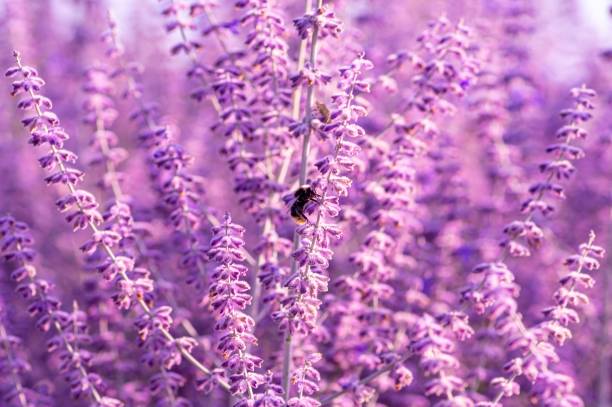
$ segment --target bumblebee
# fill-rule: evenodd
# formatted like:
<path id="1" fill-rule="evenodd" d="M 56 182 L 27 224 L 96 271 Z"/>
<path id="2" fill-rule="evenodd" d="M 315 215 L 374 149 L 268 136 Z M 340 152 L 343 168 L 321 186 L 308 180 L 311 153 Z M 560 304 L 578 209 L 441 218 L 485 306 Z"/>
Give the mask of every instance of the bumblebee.
<path id="1" fill-rule="evenodd" d="M 324 103 L 320 102 L 316 102 L 316 107 L 322 118 L 322 121 L 327 124 L 331 122 L 331 112 L 327 106 Z"/>
<path id="2" fill-rule="evenodd" d="M 300 225 L 304 224 L 309 221 L 304 212 L 305 210 L 305 206 L 310 202 L 319 202 L 320 196 L 311 186 L 306 184 L 301 186 L 294 194 L 295 199 L 290 209 L 290 213 L 295 222 Z"/>

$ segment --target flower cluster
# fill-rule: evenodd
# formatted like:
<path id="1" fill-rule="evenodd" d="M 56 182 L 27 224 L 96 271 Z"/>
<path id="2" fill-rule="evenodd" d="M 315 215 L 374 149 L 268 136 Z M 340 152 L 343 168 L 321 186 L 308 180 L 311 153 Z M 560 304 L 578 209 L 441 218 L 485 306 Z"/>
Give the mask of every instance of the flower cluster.
<path id="1" fill-rule="evenodd" d="M 138 140 L 148 154 L 149 174 L 159 195 L 161 205 L 167 212 L 169 221 L 173 228 L 183 236 L 183 249 L 179 263 L 180 267 L 189 273 L 187 280 L 199 289 L 204 288 L 206 255 L 199 231 L 202 225 L 203 209 L 200 196 L 203 191 L 201 179 L 187 171 L 193 160 L 182 145 L 174 140 L 173 127 L 160 123 L 157 106 L 145 103 L 137 75 L 138 70 L 123 60 L 123 53 L 114 51 L 124 48 L 119 40 L 115 22 L 111 17 L 109 31 L 104 38 L 109 47 L 108 52 L 116 66 L 115 76 L 124 76 L 128 82 L 124 96 L 133 100 L 137 107 L 130 116 L 131 120 L 139 124 Z"/>
<path id="2" fill-rule="evenodd" d="M 265 381 L 263 375 L 255 373 L 255 369 L 261 367 L 262 360 L 256 356 L 249 353 L 249 347 L 257 344 L 257 340 L 252 332 L 256 321 L 243 312 L 251 301 L 251 297 L 248 293 L 250 289 L 249 283 L 241 280 L 247 273 L 247 267 L 241 264 L 244 260 L 244 255 L 240 250 L 244 245 L 242 238 L 244 231 L 243 227 L 233 223 L 230 216 L 226 214 L 222 224 L 213 229 L 213 236 L 208 253 L 211 260 L 219 264 L 212 273 L 209 296 L 210 300 L 210 307 L 216 319 L 215 329 L 220 332 L 217 349 L 223 356 L 223 366 L 227 368 L 231 392 L 244 398 L 254 399 L 253 391 Z"/>
<path id="3" fill-rule="evenodd" d="M 0 396 L 5 403 L 8 403 L 6 407 L 17 407 L 38 406 L 42 407 L 51 405 L 51 399 L 35 389 L 26 387 L 24 380 L 27 374 L 32 371 L 32 366 L 23 355 L 23 351 L 22 346 L 23 342 L 19 337 L 9 334 L 3 322 L 0 322 L 0 371 L 4 375 L 0 381 Z"/>
<path id="4" fill-rule="evenodd" d="M 91 237 L 80 249 L 86 253 L 93 253 L 97 248 L 104 254 L 103 259 L 95 268 L 106 280 L 111 281 L 117 290 L 113 297 L 118 306 L 128 308 L 137 303 L 142 312 L 135 322 L 145 351 L 144 360 L 150 365 L 160 367 L 162 371 L 151 378 L 151 388 L 154 395 L 159 395 L 162 399 L 179 400 L 174 393 L 185 382 L 180 374 L 167 371 L 181 363 L 183 356 L 191 359 L 191 351 L 197 343 L 193 338 L 186 337 L 176 338 L 169 332 L 174 320 L 171 315 L 172 309 L 168 306 L 150 307 L 145 301 L 145 295 L 153 290 L 153 283 L 150 279 L 148 270 L 135 267 L 134 259 L 125 255 L 116 255 L 113 250 L 121 240 L 121 236 L 115 232 L 97 227 L 103 220 L 102 216 L 97 210 L 98 204 L 93 195 L 85 190 L 77 189 L 76 184 L 82 177 L 83 173 L 66 165 L 76 161 L 76 155 L 62 148 L 64 141 L 68 139 L 68 135 L 59 125 L 59 120 L 55 114 L 45 110 L 50 108 L 52 104 L 40 102 L 48 99 L 37 94 L 44 82 L 33 68 L 22 65 L 18 54 L 16 54 L 17 66 L 9 69 L 6 75 L 13 76 L 20 74 L 23 79 L 13 82 L 14 93 L 27 92 L 32 102 L 24 105 L 24 109 L 33 108 L 36 116 L 24 118 L 23 125 L 30 130 L 30 140 L 37 139 L 36 145 L 44 144 L 49 146 L 50 152 L 41 162 L 41 166 L 49 171 L 55 171 L 46 180 L 53 178 L 66 185 L 70 193 L 57 201 L 58 208 L 63 212 L 69 211 L 66 220 L 73 225 L 74 229 L 90 229 Z M 211 372 L 196 361 L 197 367 L 207 375 Z M 52 134 L 62 134 L 62 140 L 53 139 Z M 78 172 L 79 177 L 75 178 L 68 175 Z"/>
<path id="5" fill-rule="evenodd" d="M 444 328 L 431 316 L 426 314 L 416 323 L 411 334 L 411 341 L 410 348 L 412 352 L 420 356 L 420 364 L 426 376 L 434 376 L 434 378 L 425 383 L 426 393 L 430 395 L 442 396 L 461 405 L 469 405 L 470 401 L 463 396 L 453 396 L 454 393 L 460 393 L 464 391 L 466 385 L 460 377 L 446 372 L 457 370 L 460 365 L 458 361 L 451 353 L 455 350 L 455 346 L 452 340 L 445 338 L 444 333 Z M 447 405 L 444 403 L 435 404 L 441 406 Z"/>
<path id="6" fill-rule="evenodd" d="M 592 231 L 588 242 L 580 245 L 580 253 L 567 257 L 564 263 L 569 269 L 569 273 L 560 279 L 561 286 L 554 294 L 556 305 L 546 308 L 543 313 L 548 319 L 533 327 L 509 338 L 510 348 L 521 356 L 512 359 L 503 367 L 510 377 L 497 377 L 492 380 L 492 384 L 499 389 L 499 393 L 490 405 L 494 406 L 504 397 L 510 397 L 521 392 L 515 380 L 522 374 L 534 384 L 532 393 L 535 400 L 544 405 L 554 405 L 561 402 L 579 406 L 584 405 L 581 399 L 574 392 L 573 378 L 550 370 L 550 365 L 560 361 L 554 346 L 562 346 L 572 335 L 568 324 L 581 322 L 577 311 L 571 307 L 581 306 L 589 302 L 588 296 L 579 291 L 578 287 L 592 288 L 594 284 L 594 279 L 583 271 L 596 271 L 600 266 L 598 259 L 604 256 L 604 248 L 594 245 L 595 235 Z"/>
<path id="7" fill-rule="evenodd" d="M 553 159 L 540 165 L 539 169 L 545 179 L 533 183 L 529 189 L 530 197 L 522 204 L 522 212 L 526 214 L 525 220 L 516 220 L 506 225 L 503 231 L 506 237 L 500 242 L 503 252 L 502 257 L 494 262 L 481 263 L 474 268 L 473 272 L 484 275 L 481 281 L 463 291 L 464 298 L 473 304 L 477 312 L 484 313 L 494 326 L 498 334 L 506 337 L 508 349 L 512 351 L 524 346 L 531 346 L 533 335 L 524 328 L 521 315 L 516 299 L 519 293 L 519 288 L 512 273 L 505 262 L 505 257 L 521 257 L 530 256 L 532 251 L 541 247 L 545 234 L 534 220 L 536 213 L 546 216 L 555 209 L 547 199 L 550 197 L 565 198 L 564 187 L 557 182 L 571 178 L 575 172 L 575 168 L 571 161 L 584 157 L 583 150 L 571 143 L 586 139 L 587 133 L 580 125 L 592 118 L 593 103 L 589 100 L 595 96 L 594 91 L 583 86 L 571 90 L 575 103 L 573 108 L 561 110 L 561 116 L 568 122 L 556 132 L 556 137 L 560 142 L 547 147 L 546 152 L 553 155 Z M 516 376 L 525 372 L 531 381 L 535 381 L 541 373 L 547 372 L 547 363 L 533 363 L 534 358 L 541 361 L 554 360 L 556 357 L 547 343 L 538 342 L 534 347 L 537 351 L 532 351 L 533 358 L 528 360 L 516 359 L 508 369 Z M 502 397 L 516 394 L 520 391 L 515 381 L 497 378 L 493 383 L 503 389 L 494 402 L 494 406 Z"/>
<path id="8" fill-rule="evenodd" d="M 338 85 L 340 92 L 334 96 L 335 109 L 331 115 L 331 122 L 323 125 L 317 131 L 333 140 L 334 146 L 331 153 L 318 161 L 315 165 L 318 172 L 311 185 L 320 196 L 317 208 L 316 220 L 299 227 L 298 232 L 301 241 L 300 248 L 293 253 L 297 267 L 295 272 L 287 278 L 285 284 L 290 290 L 289 296 L 284 300 L 283 309 L 274 314 L 274 318 L 280 321 L 282 329 L 292 334 L 297 333 L 308 334 L 314 329 L 320 302 L 318 294 L 326 291 L 329 279 L 325 272 L 333 255 L 330 246 L 332 241 L 341 238 L 342 231 L 329 220 L 339 215 L 339 199 L 347 195 L 352 181 L 348 176 L 355 166 L 354 159 L 360 148 L 354 141 L 364 136 L 364 130 L 354 122 L 367 111 L 356 97 L 357 93 L 368 92 L 368 84 L 359 78 L 360 74 L 371 67 L 371 63 L 361 56 L 350 65 L 340 71 L 341 79 Z"/>
<path id="9" fill-rule="evenodd" d="M 349 320 L 356 311 L 361 327 L 356 345 L 361 350 L 364 336 L 369 344 L 367 352 L 358 351 L 358 360 L 369 369 L 375 369 L 387 363 L 394 363 L 400 356 L 396 338 L 402 322 L 394 321 L 393 312 L 384 304 L 394 297 L 392 282 L 405 264 L 400 258 L 407 247 L 401 244 L 400 235 L 406 238 L 411 230 L 415 234 L 418 229 L 410 217 L 415 211 L 417 192 L 417 167 L 419 158 L 425 155 L 439 133 L 436 124 L 438 117 L 455 110 L 449 95 L 454 92 L 460 96 L 475 78 L 475 63 L 470 50 L 470 30 L 461 23 L 454 27 L 447 19 L 442 18 L 430 24 L 428 28 L 419 38 L 420 53 L 396 53 L 388 59 L 392 71 L 397 70 L 407 59 L 413 63 L 415 72 L 412 80 L 419 85 L 413 99 L 417 117 L 413 122 L 407 123 L 398 114 L 394 117 L 396 136 L 390 143 L 383 138 L 384 132 L 377 139 L 369 138 L 366 143 L 384 145 L 373 170 L 378 177 L 367 182 L 367 192 L 371 194 L 377 204 L 369 217 L 372 224 L 376 226 L 365 237 L 360 251 L 352 254 L 350 260 L 358 270 L 352 275 L 343 276 L 336 284 L 351 296 L 352 303 L 346 313 Z M 453 359 L 451 355 L 440 355 L 441 369 L 425 369 L 428 374 L 444 374 L 444 370 L 454 367 L 443 362 Z M 411 283 L 404 282 L 408 291 L 407 298 L 412 294 L 419 296 L 421 284 L 413 278 Z M 418 320 L 413 332 L 422 332 L 417 327 L 421 324 L 427 326 L 432 323 L 432 318 L 426 314 L 423 321 Z M 440 395 L 452 394 L 452 386 L 446 391 L 433 393 Z M 419 342 L 422 338 L 422 333 L 410 340 Z M 429 352 L 433 360 L 441 352 Z M 421 362 L 426 365 L 432 364 L 427 358 Z M 455 388 L 464 388 L 460 382 Z M 454 381 L 461 382 L 457 376 Z M 390 77 L 390 71 L 385 76 Z"/>
<path id="10" fill-rule="evenodd" d="M 44 332 L 54 331 L 54 335 L 47 341 L 47 351 L 56 353 L 60 361 L 59 370 L 65 377 L 70 386 L 70 393 L 76 400 L 80 397 L 86 398 L 92 407 L 121 407 L 125 404 L 118 399 L 106 396 L 102 393 L 103 381 L 99 375 L 89 371 L 91 353 L 83 347 L 91 341 L 85 330 L 86 326 L 84 322 L 85 315 L 76 308 L 70 313 L 63 311 L 61 301 L 52 294 L 52 284 L 38 276 L 37 270 L 33 263 L 36 253 L 32 247 L 34 242 L 27 225 L 9 216 L 3 216 L 0 220 L 0 254 L 5 261 L 14 265 L 10 278 L 16 282 L 16 292 L 29 301 L 28 313 L 37 320 L 35 326 Z"/>
<path id="11" fill-rule="evenodd" d="M 319 391 L 319 382 L 321 379 L 319 372 L 312 366 L 317 362 L 321 360 L 321 354 L 310 354 L 305 357 L 300 367 L 297 367 L 293 372 L 291 376 L 291 382 L 297 389 L 296 395 L 287 401 L 287 406 L 296 407 L 317 407 L 322 406 L 320 402 L 313 398 L 311 396 Z"/>

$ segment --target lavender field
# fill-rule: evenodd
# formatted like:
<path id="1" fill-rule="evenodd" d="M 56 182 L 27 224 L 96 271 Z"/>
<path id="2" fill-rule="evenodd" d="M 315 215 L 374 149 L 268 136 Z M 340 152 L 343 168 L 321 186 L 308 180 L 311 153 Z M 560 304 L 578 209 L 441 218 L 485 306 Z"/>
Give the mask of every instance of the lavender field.
<path id="1" fill-rule="evenodd" d="M 591 0 L 0 0 L 0 65 L 5 74 L 0 86 L 0 407 L 352 407 L 612 407 L 612 265 L 606 252 L 612 241 L 612 4 Z"/>

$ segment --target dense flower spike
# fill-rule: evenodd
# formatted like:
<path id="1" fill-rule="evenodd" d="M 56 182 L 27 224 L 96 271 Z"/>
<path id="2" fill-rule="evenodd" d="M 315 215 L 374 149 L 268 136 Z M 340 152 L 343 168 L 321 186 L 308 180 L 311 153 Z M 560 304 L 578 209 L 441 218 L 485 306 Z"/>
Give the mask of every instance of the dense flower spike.
<path id="1" fill-rule="evenodd" d="M 156 106 L 146 104 L 135 72 L 124 60 L 121 53 L 112 52 L 116 49 L 122 49 L 118 37 L 117 26 L 111 17 L 109 33 L 105 38 L 109 45 L 109 52 L 114 58 L 114 62 L 117 66 L 116 75 L 125 77 L 128 86 L 124 93 L 126 98 L 131 98 L 136 104 L 136 110 L 130 115 L 130 119 L 138 123 L 140 127 L 138 138 L 141 146 L 147 151 L 150 177 L 154 182 L 154 187 L 158 193 L 161 204 L 167 212 L 169 223 L 183 238 L 183 249 L 179 263 L 180 267 L 188 272 L 187 281 L 201 290 L 206 286 L 205 270 L 206 256 L 201 234 L 202 218 L 206 217 L 209 222 L 215 217 L 204 213 L 201 197 L 203 190 L 203 180 L 188 170 L 193 160 L 184 147 L 175 140 L 175 128 L 160 122 Z"/>
<path id="2" fill-rule="evenodd" d="M 313 223 L 309 222 L 297 229 L 301 242 L 300 248 L 293 253 L 297 267 L 295 272 L 287 278 L 285 284 L 290 290 L 290 295 L 284 302 L 283 309 L 273 317 L 280 321 L 283 330 L 292 334 L 297 333 L 308 334 L 314 329 L 317 316 L 317 310 L 320 304 L 319 293 L 327 291 L 327 283 L 329 279 L 325 272 L 329 265 L 332 253 L 329 245 L 341 236 L 341 231 L 330 220 L 339 214 L 339 198 L 347 195 L 351 182 L 347 175 L 354 167 L 354 157 L 360 148 L 353 141 L 363 136 L 364 130 L 354 122 L 367 112 L 356 98 L 356 92 L 367 92 L 368 87 L 359 77 L 362 72 L 371 68 L 371 63 L 360 56 L 349 66 L 341 70 L 341 80 L 338 85 L 340 92 L 334 98 L 336 108 L 332 114 L 333 121 L 322 126 L 319 130 L 321 134 L 331 138 L 335 142 L 331 153 L 316 163 L 318 174 L 312 182 L 312 188 L 319 194 L 316 219 Z"/>
<path id="3" fill-rule="evenodd" d="M 278 235 L 276 228 L 284 216 L 284 207 L 278 196 L 288 190 L 284 183 L 290 159 L 296 144 L 295 140 L 288 135 L 287 128 L 292 122 L 289 111 L 291 100 L 289 73 L 291 65 L 283 14 L 278 2 L 273 0 L 237 1 L 235 5 L 245 13 L 238 19 L 245 32 L 245 50 L 229 53 L 220 32 L 214 32 L 226 55 L 219 57 L 213 87 L 222 106 L 218 123 L 212 128 L 227 138 L 222 151 L 234 176 L 234 189 L 240 203 L 261 226 L 262 238 L 257 248 L 256 272 L 252 282 L 253 288 L 253 302 L 249 313 L 254 316 L 258 314 L 262 299 L 270 307 L 277 308 L 284 291 L 281 286 L 282 276 L 286 274 L 285 267 L 280 265 L 280 257 L 287 258 L 289 242 Z M 226 88 L 222 83 L 234 77 L 239 86 Z M 210 13 L 206 16 L 213 26 Z"/>
<path id="4" fill-rule="evenodd" d="M 525 329 L 516 299 L 520 288 L 505 261 L 507 257 L 521 257 L 530 256 L 532 251 L 541 247 L 545 234 L 534 220 L 536 213 L 546 216 L 555 209 L 548 200 L 550 197 L 565 198 L 563 185 L 557 182 L 570 179 L 576 170 L 571 162 L 584 156 L 582 149 L 571 143 L 586 139 L 587 133 L 580 125 L 592 118 L 593 105 L 591 101 L 596 92 L 584 86 L 572 89 L 571 94 L 575 102 L 574 108 L 561 110 L 561 116 L 568 122 L 556 133 L 560 143 L 551 145 L 545 149 L 547 153 L 553 155 L 553 159 L 543 164 L 539 168 L 545 179 L 533 183 L 529 190 L 531 198 L 524 202 L 522 209 L 526 216 L 523 220 L 516 220 L 508 224 L 503 230 L 505 238 L 499 243 L 503 250 L 501 258 L 494 262 L 482 263 L 472 269 L 474 273 L 484 275 L 480 282 L 466 289 L 463 293 L 464 298 L 473 304 L 477 312 L 484 313 L 494 326 L 498 334 L 505 336 L 508 350 L 528 349 L 532 358 L 516 359 L 507 367 L 514 377 L 523 374 L 534 383 L 541 374 L 546 374 L 549 363 L 558 359 L 553 346 L 546 342 L 537 342 L 537 336 Z M 520 393 L 520 389 L 513 379 L 496 378 L 492 383 L 501 389 L 493 404 L 497 403 L 504 396 L 509 397 Z M 562 336 L 562 328 L 556 333 Z M 577 261 L 582 261 L 580 256 Z"/>
<path id="5" fill-rule="evenodd" d="M 45 332 L 53 331 L 54 335 L 47 342 L 47 350 L 57 354 L 60 361 L 59 369 L 70 386 L 70 394 L 76 399 L 81 397 L 87 399 L 91 407 L 122 407 L 125 403 L 115 398 L 104 396 L 102 378 L 89 370 L 91 359 L 91 353 L 82 347 L 91 341 L 86 332 L 85 315 L 75 306 L 72 313 L 63 312 L 60 300 L 52 294 L 52 284 L 38 276 L 37 270 L 33 263 L 36 253 L 32 247 L 34 242 L 27 225 L 9 216 L 2 216 L 0 220 L 0 254 L 6 262 L 12 264 L 11 278 L 16 284 L 16 292 L 31 303 L 28 307 L 29 314 L 36 319 L 36 327 Z"/>
<path id="6" fill-rule="evenodd" d="M 286 347 L 291 348 L 291 338 L 297 334 L 308 336 L 315 328 L 321 302 L 319 294 L 327 291 L 329 278 L 326 272 L 329 266 L 332 255 L 331 244 L 342 236 L 342 231 L 331 220 L 339 215 L 339 201 L 341 197 L 346 197 L 351 184 L 350 174 L 356 165 L 354 160 L 359 148 L 355 141 L 364 136 L 364 130 L 355 122 L 368 112 L 356 95 L 370 90 L 367 83 L 360 79 L 361 74 L 372 68 L 372 63 L 360 55 L 351 65 L 341 69 L 338 85 L 339 92 L 333 96 L 335 108 L 328 123 L 323 124 L 317 130 L 317 134 L 333 141 L 331 152 L 315 164 L 318 174 L 313 178 L 311 187 L 317 196 L 317 205 L 305 211 L 317 210 L 315 222 L 307 222 L 296 229 L 296 240 L 299 244 L 293 253 L 292 272 L 283 283 L 288 289 L 288 295 L 283 300 L 281 309 L 272 314 L 272 318 L 279 322 L 281 329 L 286 335 Z M 284 366 L 285 392 L 287 390 L 287 365 Z"/>
<path id="7" fill-rule="evenodd" d="M 160 396 L 168 404 L 166 390 L 185 382 L 179 374 L 165 371 L 181 363 L 184 357 L 206 375 L 211 372 L 192 357 L 191 352 L 197 342 L 191 338 L 176 338 L 169 332 L 173 322 L 170 306 L 150 307 L 145 301 L 145 295 L 153 290 L 153 283 L 149 278 L 149 271 L 136 267 L 133 258 L 122 255 L 116 255 L 113 249 L 119 243 L 120 237 L 116 232 L 100 230 L 98 224 L 102 222 L 102 216 L 96 211 L 96 218 L 89 216 L 87 210 L 97 208 L 98 205 L 93 195 L 86 191 L 77 189 L 72 179 L 65 182 L 71 194 L 57 201 L 60 211 L 65 211 L 67 207 L 75 209 L 66 219 L 71 222 L 71 216 L 77 216 L 79 229 L 90 228 L 92 235 L 91 239 L 83 245 L 82 250 L 88 252 L 97 246 L 105 258 L 96 267 L 106 280 L 112 281 L 117 291 L 113 298 L 119 306 L 127 309 L 137 303 L 142 313 L 135 322 L 143 346 L 146 351 L 144 358 L 145 363 L 163 368 L 162 376 L 156 375 L 151 380 L 151 390 L 155 396 L 164 391 Z M 23 80 L 14 82 L 14 87 L 29 88 L 28 92 L 33 98 L 34 92 L 30 86 L 24 85 L 35 72 L 32 68 L 21 65 L 19 54 L 15 53 L 18 67 L 9 69 L 9 74 L 14 75 L 21 73 Z M 58 148 L 49 142 L 44 142 L 50 145 L 51 153 L 55 155 L 58 163 L 58 174 L 63 174 L 69 169 L 57 154 Z M 29 127 L 31 133 L 38 131 L 42 133 L 48 132 L 48 125 L 43 123 L 39 126 Z M 36 101 L 33 105 L 38 118 L 46 116 Z M 169 398 L 175 402 L 185 402 L 173 395 Z M 59 129 L 59 120 L 55 119 L 55 128 Z M 226 388 L 226 383 L 221 379 L 217 381 Z"/>
<path id="8" fill-rule="evenodd" d="M 261 367 L 262 360 L 248 351 L 249 347 L 257 344 L 257 339 L 252 333 L 256 321 L 243 312 L 251 302 L 251 297 L 248 293 L 250 289 L 249 284 L 241 280 L 247 273 L 248 268 L 242 264 L 244 260 L 244 255 L 240 249 L 244 246 L 243 236 L 245 231 L 243 227 L 233 223 L 230 216 L 226 213 L 223 223 L 213 229 L 213 235 L 208 252 L 210 259 L 219 265 L 214 270 L 211 277 L 210 295 L 210 307 L 216 319 L 215 330 L 219 331 L 217 349 L 224 357 L 223 367 L 227 368 L 231 393 L 240 396 L 242 400 L 246 399 L 253 400 L 255 391 L 264 381 L 263 375 L 256 373 L 255 369 Z"/>
<path id="9" fill-rule="evenodd" d="M 554 294 L 556 305 L 547 308 L 543 311 L 547 319 L 541 323 L 527 330 L 521 328 L 521 334 L 510 337 L 511 349 L 520 355 L 507 363 L 504 367 L 511 377 L 496 377 L 491 382 L 499 391 L 492 404 L 494 407 L 503 397 L 512 397 L 521 391 L 516 379 L 522 375 L 535 384 L 532 392 L 533 398 L 543 405 L 555 405 L 562 403 L 579 406 L 584 405 L 583 401 L 574 393 L 574 384 L 571 377 L 550 371 L 550 365 L 559 361 L 559 357 L 555 348 L 562 345 L 573 336 L 568 326 L 580 322 L 578 312 L 571 307 L 581 307 L 589 302 L 588 296 L 580 291 L 580 288 L 592 288 L 595 280 L 586 272 L 599 270 L 600 264 L 598 258 L 604 257 L 605 249 L 594 245 L 595 233 L 591 232 L 587 243 L 580 245 L 580 253 L 567 257 L 563 265 L 568 266 L 569 273 L 560 279 L 561 286 Z"/>
<path id="10" fill-rule="evenodd" d="M 355 342 L 357 359 L 367 370 L 378 369 L 388 363 L 395 364 L 400 355 L 397 338 L 401 323 L 395 320 L 392 310 L 386 305 L 395 293 L 392 282 L 403 265 L 401 260 L 402 254 L 409 246 L 400 243 L 418 230 L 411 218 L 416 211 L 416 202 L 419 197 L 417 175 L 418 162 L 438 142 L 439 134 L 436 123 L 445 115 L 454 111 L 450 89 L 460 89 L 459 96 L 475 80 L 476 64 L 471 52 L 471 30 L 462 23 L 453 26 L 445 17 L 431 23 L 428 28 L 419 38 L 417 51 L 413 54 L 397 53 L 387 59 L 392 69 L 384 75 L 388 78 L 400 68 L 400 59 L 410 59 L 414 65 L 413 83 L 418 83 L 413 100 L 412 122 L 407 123 L 398 115 L 394 115 L 396 137 L 389 143 L 383 139 L 385 131 L 376 142 L 371 137 L 366 143 L 384 143 L 385 147 L 371 170 L 376 173 L 376 178 L 366 181 L 366 191 L 372 195 L 372 201 L 377 204 L 370 213 L 369 220 L 375 227 L 365 237 L 360 251 L 352 254 L 349 259 L 358 269 L 354 274 L 341 277 L 336 283 L 351 299 L 343 318 L 350 321 L 357 312 L 357 322 L 360 326 L 359 337 Z M 442 375 L 441 379 L 432 379 L 426 386 L 437 380 L 446 383 L 445 372 L 457 368 L 458 362 L 448 353 L 455 348 L 452 342 L 430 326 L 438 324 L 431 316 L 424 314 L 410 330 L 411 346 L 432 336 L 447 342 L 444 351 L 430 351 L 426 348 L 412 352 L 421 357 L 421 363 L 427 375 Z M 453 384 L 443 391 L 427 391 L 427 393 L 451 398 L 456 389 L 462 390 L 465 386 L 459 377 L 453 376 Z M 412 282 L 405 281 L 408 291 L 406 298 L 423 296 L 419 288 L 423 284 L 414 278 Z M 366 352 L 361 351 L 365 337 L 369 347 Z M 438 356 L 440 363 L 434 370 L 430 367 Z M 431 66 L 440 66 L 441 71 L 433 70 Z"/>
<path id="11" fill-rule="evenodd" d="M 8 407 L 19 407 L 52 406 L 52 400 L 34 389 L 26 387 L 24 381 L 25 376 L 32 370 L 32 366 L 23 355 L 22 341 L 19 337 L 9 334 L 2 321 L 0 323 L 0 371 L 3 375 L 0 386 L 0 397 Z"/>

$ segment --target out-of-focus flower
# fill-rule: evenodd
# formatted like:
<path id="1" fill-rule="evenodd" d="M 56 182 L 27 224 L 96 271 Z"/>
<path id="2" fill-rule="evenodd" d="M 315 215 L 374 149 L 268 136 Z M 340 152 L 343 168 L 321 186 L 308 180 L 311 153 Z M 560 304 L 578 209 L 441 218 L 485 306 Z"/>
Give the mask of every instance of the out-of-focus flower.
<path id="1" fill-rule="evenodd" d="M 118 399 L 104 396 L 104 387 L 102 378 L 89 370 L 92 354 L 84 347 L 92 341 L 86 331 L 85 315 L 75 304 L 73 312 L 69 313 L 62 310 L 60 300 L 52 294 L 52 284 L 37 276 L 37 270 L 33 263 L 36 253 L 32 247 L 34 243 L 27 225 L 9 216 L 2 216 L 0 220 L 0 254 L 6 262 L 14 265 L 10 278 L 16 282 L 16 291 L 29 301 L 28 313 L 36 319 L 36 326 L 44 332 L 53 331 L 54 335 L 47 341 L 47 350 L 57 355 L 60 361 L 59 370 L 70 385 L 70 393 L 75 400 L 82 396 L 87 399 L 90 407 L 121 407 L 125 404 Z"/>

